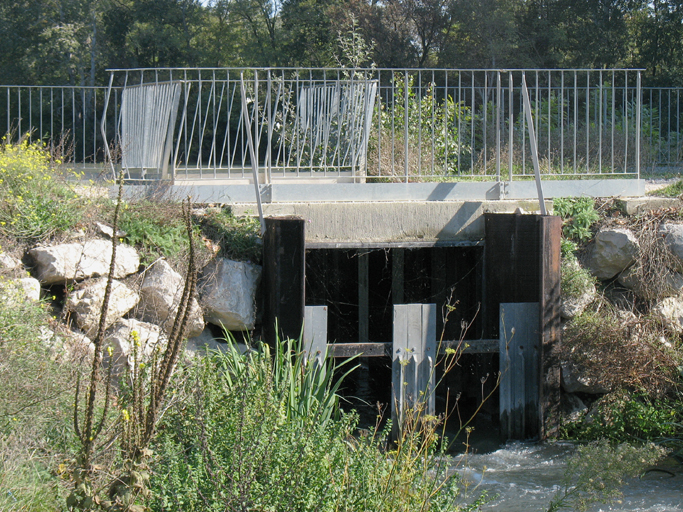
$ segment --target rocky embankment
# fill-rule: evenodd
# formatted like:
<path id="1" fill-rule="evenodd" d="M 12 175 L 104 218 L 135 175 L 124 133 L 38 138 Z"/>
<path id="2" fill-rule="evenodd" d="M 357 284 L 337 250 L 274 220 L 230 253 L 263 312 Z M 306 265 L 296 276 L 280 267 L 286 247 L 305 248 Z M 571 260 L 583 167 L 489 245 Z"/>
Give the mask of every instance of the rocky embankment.
<path id="1" fill-rule="evenodd" d="M 66 351 L 77 353 L 93 349 L 91 339 L 97 331 L 112 254 L 112 227 L 98 223 L 98 238 L 86 238 L 82 232 L 75 233 L 67 243 L 39 245 L 28 250 L 21 260 L 0 252 L 0 275 L 5 275 L 0 282 L 0 293 L 5 301 L 11 300 L 10 289 L 18 290 L 31 300 L 47 298 L 59 320 L 50 331 L 44 330 L 42 338 L 57 353 Z M 137 249 L 124 243 L 117 243 L 114 277 L 106 319 L 105 347 L 110 347 L 109 356 L 114 365 L 114 373 L 120 374 L 131 361 L 134 341 L 139 343 L 144 353 L 149 355 L 156 346 L 164 343 L 173 326 L 176 311 L 183 292 L 184 278 L 163 258 L 148 266 L 142 265 Z M 189 321 L 186 333 L 188 338 L 187 351 L 193 353 L 206 347 L 215 348 L 221 346 L 214 339 L 209 323 L 227 330 L 239 331 L 253 329 L 256 322 L 255 303 L 262 267 L 251 263 L 234 261 L 218 257 L 213 259 L 199 272 L 198 295 L 191 300 Z"/>
<path id="2" fill-rule="evenodd" d="M 632 387 L 639 380 L 646 388 L 653 377 L 662 381 L 651 385 L 656 393 L 666 388 L 666 372 L 677 364 L 676 348 L 683 333 L 683 219 L 680 215 L 680 206 L 660 205 L 655 198 L 649 204 L 645 199 L 629 216 L 623 207 L 603 214 L 592 240 L 582 248 L 577 259 L 562 262 L 565 274 L 579 272 L 590 275 L 578 293 L 563 294 L 561 312 L 564 324 L 562 377 L 565 411 L 569 419 L 577 419 L 587 409 L 583 402 L 619 389 Z M 592 315 L 591 322 L 581 320 L 582 314 Z M 594 332 L 586 330 L 595 326 Z"/>

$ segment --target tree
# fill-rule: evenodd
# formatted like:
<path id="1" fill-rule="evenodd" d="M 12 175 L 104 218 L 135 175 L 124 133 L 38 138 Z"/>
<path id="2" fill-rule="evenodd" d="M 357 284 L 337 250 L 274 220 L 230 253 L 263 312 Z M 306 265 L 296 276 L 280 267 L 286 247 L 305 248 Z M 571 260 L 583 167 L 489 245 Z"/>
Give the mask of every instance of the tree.
<path id="1" fill-rule="evenodd" d="M 683 51 L 680 46 L 683 41 L 683 0 L 656 0 L 648 2 L 643 2 L 638 9 L 632 12 L 627 22 L 633 42 L 630 53 L 630 65 L 646 68 L 647 72 L 644 77 L 649 85 L 672 85 L 681 83 L 681 69 L 683 62 Z"/>
<path id="2" fill-rule="evenodd" d="M 281 65 L 283 61 L 282 49 L 280 45 L 281 41 L 279 13 L 281 9 L 281 0 L 234 0 L 232 9 L 242 26 L 241 34 L 244 39 L 241 54 L 241 60 L 247 65 L 264 66 Z"/>
<path id="3" fill-rule="evenodd" d="M 410 41 L 416 54 L 417 66 L 422 67 L 433 62 L 432 58 L 434 53 L 440 49 L 441 37 L 444 30 L 449 24 L 449 17 L 448 0 L 387 0 L 387 7 L 393 17 L 398 16 L 403 19 L 403 23 L 398 23 L 410 31 Z"/>
<path id="4" fill-rule="evenodd" d="M 567 42 L 566 23 L 568 13 L 564 0 L 516 0 L 514 9 L 517 28 L 519 36 L 519 46 L 520 54 L 526 62 L 525 67 L 530 67 L 551 69 L 561 67 Z"/>
<path id="5" fill-rule="evenodd" d="M 623 65 L 628 53 L 628 29 L 626 25 L 626 19 L 630 12 L 632 2 L 625 0 L 567 0 L 567 15 L 564 24 L 566 28 L 567 40 L 567 46 L 563 64 L 568 67 L 603 68 Z"/>
<path id="6" fill-rule="evenodd" d="M 450 5 L 450 24 L 444 33 L 442 50 L 439 55 L 439 65 L 444 67 L 471 68 L 522 67 L 527 63 L 519 51 L 519 36 L 515 22 L 513 6 L 513 2 L 505 0 L 453 0 Z"/>
<path id="7" fill-rule="evenodd" d="M 283 43 L 284 61 L 287 65 L 299 66 L 322 67 L 334 65 L 333 57 L 336 35 L 332 28 L 329 12 L 332 2 L 328 0 L 284 0 L 282 7 L 281 15 L 284 44 Z"/>

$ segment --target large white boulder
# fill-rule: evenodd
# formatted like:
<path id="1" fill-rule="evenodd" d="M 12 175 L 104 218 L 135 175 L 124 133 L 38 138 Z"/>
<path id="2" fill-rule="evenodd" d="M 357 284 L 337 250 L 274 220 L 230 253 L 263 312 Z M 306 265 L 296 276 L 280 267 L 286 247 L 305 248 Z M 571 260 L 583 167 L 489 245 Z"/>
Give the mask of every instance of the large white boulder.
<path id="1" fill-rule="evenodd" d="M 584 402 L 576 395 L 571 393 L 567 393 L 563 395 L 561 402 L 561 407 L 563 416 L 567 421 L 572 422 L 579 421 L 583 415 L 585 415 L 588 409 Z"/>
<path id="2" fill-rule="evenodd" d="M 597 294 L 595 285 L 590 278 L 586 280 L 584 271 L 577 260 L 573 259 L 569 260 L 563 260 L 561 270 L 563 277 L 563 281 L 568 280 L 571 286 L 568 286 L 569 290 L 564 290 L 561 299 L 560 313 L 562 318 L 567 319 L 571 319 L 582 314 L 585 309 L 595 298 Z"/>
<path id="3" fill-rule="evenodd" d="M 203 269 L 200 284 L 200 301 L 204 311 L 204 318 L 209 322 L 223 327 L 229 330 L 248 330 L 253 328 L 256 320 L 255 298 L 262 271 L 261 266 L 245 262 L 238 262 L 218 257 Z"/>
<path id="4" fill-rule="evenodd" d="M 666 327 L 672 331 L 679 333 L 683 333 L 683 300 L 679 297 L 667 297 L 662 300 L 653 307 L 651 311 L 662 323 Z"/>
<path id="5" fill-rule="evenodd" d="M 677 295 L 683 291 L 683 275 L 667 268 L 659 269 L 659 284 L 656 289 L 651 289 L 643 283 L 632 266 L 620 274 L 617 280 L 624 287 L 631 290 L 638 296 L 646 300 L 654 300 L 658 298 L 668 297 Z"/>
<path id="6" fill-rule="evenodd" d="M 561 299 L 560 314 L 563 319 L 572 319 L 582 314 L 585 309 L 595 298 L 597 294 L 596 291 L 595 286 L 591 285 L 592 286 L 579 296 L 562 297 Z"/>
<path id="7" fill-rule="evenodd" d="M 623 228 L 609 228 L 600 230 L 597 234 L 587 262 L 587 266 L 593 275 L 600 279 L 611 279 L 634 263 L 638 254 L 639 246 L 637 239 L 629 229 Z"/>
<path id="8" fill-rule="evenodd" d="M 15 281 L 17 285 L 24 293 L 27 299 L 36 302 L 40 300 L 41 287 L 40 283 L 37 279 L 29 277 L 21 278 Z"/>
<path id="9" fill-rule="evenodd" d="M 148 362 L 156 346 L 163 348 L 163 344 L 167 341 L 159 326 L 134 319 L 118 319 L 106 332 L 103 347 L 105 366 L 113 363 L 112 374 L 119 375 L 132 366 L 134 361 L 134 350 L 137 343 L 137 355 L 139 364 Z"/>
<path id="10" fill-rule="evenodd" d="M 106 286 L 107 278 L 100 278 L 87 286 L 71 293 L 66 300 L 65 310 L 71 314 L 78 327 L 91 337 L 96 334 L 100 318 L 100 311 L 103 303 Z M 139 295 L 119 281 L 113 281 L 112 286 L 105 325 L 106 329 L 121 318 L 139 302 Z"/>
<path id="11" fill-rule="evenodd" d="M 561 382 L 563 390 L 567 393 L 576 393 L 578 392 L 590 394 L 603 394 L 610 391 L 610 387 L 601 381 L 599 377 L 595 375 L 587 368 L 572 361 L 563 361 L 561 364 Z"/>
<path id="12" fill-rule="evenodd" d="M 137 308 L 137 316 L 145 321 L 157 324 L 168 334 L 170 334 L 184 289 L 184 278 L 178 273 L 164 260 L 159 260 L 147 270 L 140 291 L 140 301 Z M 204 329 L 205 324 L 202 310 L 196 299 L 192 297 L 190 305 L 190 313 L 187 326 L 186 337 L 190 338 L 200 335 Z"/>
<path id="13" fill-rule="evenodd" d="M 211 352 L 215 352 L 219 351 L 224 352 L 227 350 L 228 346 L 225 340 L 219 340 L 214 337 L 209 327 L 208 327 L 197 336 L 188 339 L 185 348 L 187 355 L 191 357 L 199 357 Z"/>
<path id="14" fill-rule="evenodd" d="M 658 233 L 663 239 L 669 249 L 676 259 L 675 266 L 678 270 L 683 271 L 683 224 L 666 223 L 662 223 L 658 229 Z"/>
<path id="15" fill-rule="evenodd" d="M 4 253 L 5 252 L 0 252 L 0 270 L 12 270 L 20 266 L 21 262 L 17 259 L 8 254 Z"/>
<path id="16" fill-rule="evenodd" d="M 111 241 L 97 239 L 78 243 L 64 244 L 53 246 L 40 246 L 28 251 L 36 264 L 36 275 L 42 284 L 47 285 L 94 277 L 106 276 L 109 272 L 112 253 Z M 117 280 L 137 271 L 140 263 L 139 256 L 135 249 L 124 244 L 118 244 L 116 252 L 116 262 L 114 276 Z"/>
<path id="17" fill-rule="evenodd" d="M 41 286 L 38 280 L 28 277 L 23 278 L 6 280 L 0 277 L 0 300 L 6 304 L 14 304 L 25 299 L 36 302 L 40 299 Z"/>

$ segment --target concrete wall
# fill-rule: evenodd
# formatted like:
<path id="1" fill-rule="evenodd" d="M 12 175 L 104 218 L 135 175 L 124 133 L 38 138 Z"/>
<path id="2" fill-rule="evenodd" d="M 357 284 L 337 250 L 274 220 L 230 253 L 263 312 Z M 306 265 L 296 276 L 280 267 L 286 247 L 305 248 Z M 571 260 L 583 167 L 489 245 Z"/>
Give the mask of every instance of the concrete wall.
<path id="1" fill-rule="evenodd" d="M 335 203 L 280 203 L 263 205 L 265 216 L 295 215 L 306 220 L 306 242 L 328 244 L 350 242 L 415 242 L 478 241 L 484 239 L 484 213 L 510 213 L 520 208 L 526 211 L 538 210 L 538 201 L 425 201 L 417 202 Z M 238 215 L 255 214 L 255 204 L 235 204 L 232 211 Z M 549 202 L 547 208 L 552 208 Z"/>
<path id="2" fill-rule="evenodd" d="M 277 183 L 260 186 L 264 216 L 296 215 L 306 220 L 306 243 L 333 246 L 361 246 L 370 244 L 419 242 L 426 243 L 476 242 L 484 239 L 484 213 L 511 213 L 520 208 L 528 212 L 539 211 L 535 181 L 500 182 L 406 183 L 324 183 L 302 180 L 301 182 Z M 189 196 L 197 203 L 230 204 L 237 215 L 257 213 L 256 192 L 253 184 L 234 184 L 227 182 L 204 180 L 198 181 L 158 182 L 124 186 L 124 196 L 129 199 L 140 198 L 164 200 L 183 199 Z M 614 196 L 641 196 L 644 190 L 644 181 L 637 179 L 606 180 L 560 180 L 543 182 L 544 197 L 581 196 L 603 197 Z M 117 189 L 112 187 L 109 194 L 115 196 Z"/>

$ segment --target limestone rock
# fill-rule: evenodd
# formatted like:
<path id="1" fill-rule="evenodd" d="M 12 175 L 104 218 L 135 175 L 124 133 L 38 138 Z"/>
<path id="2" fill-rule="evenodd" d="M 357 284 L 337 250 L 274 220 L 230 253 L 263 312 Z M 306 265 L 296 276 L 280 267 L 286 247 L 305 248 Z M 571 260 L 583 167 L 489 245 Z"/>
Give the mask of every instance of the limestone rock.
<path id="1" fill-rule="evenodd" d="M 35 262 L 37 270 L 37 277 L 42 283 L 47 285 L 94 277 L 106 276 L 109 271 L 112 252 L 111 242 L 98 239 L 85 242 L 33 248 L 29 253 Z M 120 243 L 117 247 L 117 253 L 114 278 L 122 278 L 137 271 L 140 263 L 138 252 L 134 248 Z"/>
<path id="2" fill-rule="evenodd" d="M 679 333 L 683 333 L 683 299 L 676 297 L 669 297 L 662 300 L 652 308 L 652 312 L 666 327 L 675 332 Z"/>
<path id="3" fill-rule="evenodd" d="M 168 335 L 172 329 L 177 309 L 181 299 L 184 288 L 184 278 L 178 273 L 164 260 L 159 260 L 145 272 L 145 277 L 140 290 L 140 302 L 137 309 L 137 315 L 145 321 L 158 324 Z M 196 299 L 192 298 L 190 305 L 190 315 L 188 321 L 186 335 L 189 338 L 200 335 L 204 329 L 205 324 L 202 310 Z"/>
<path id="4" fill-rule="evenodd" d="M 113 227 L 107 224 L 99 222 L 95 223 L 97 229 L 100 233 L 110 239 L 114 236 Z M 116 237 L 124 237 L 128 235 L 125 231 L 117 230 Z"/>
<path id="5" fill-rule="evenodd" d="M 655 291 L 647 289 L 637 275 L 633 267 L 630 267 L 620 274 L 617 280 L 624 287 L 631 290 L 638 296 L 646 300 L 652 300 L 664 297 L 675 296 L 683 291 L 683 276 L 679 273 L 665 268 L 661 270 L 662 283 L 658 290 L 660 297 L 657 297 Z"/>
<path id="6" fill-rule="evenodd" d="M 91 356 L 94 352 L 94 343 L 87 336 L 82 333 L 74 331 L 70 331 L 64 335 L 69 353 L 72 359 L 79 360 L 86 356 Z"/>
<path id="7" fill-rule="evenodd" d="M 0 252 L 0 270 L 12 270 L 18 268 L 21 264 L 21 262 L 15 258 L 3 252 Z"/>
<path id="8" fill-rule="evenodd" d="M 565 319 L 572 319 L 582 314 L 586 307 L 595 299 L 596 293 L 594 285 L 590 290 L 588 290 L 579 297 L 562 297 L 560 311 L 561 317 Z"/>
<path id="9" fill-rule="evenodd" d="M 659 228 L 658 233 L 664 240 L 669 249 L 676 259 L 676 267 L 679 271 L 683 271 L 683 224 L 666 223 L 662 223 Z"/>
<path id="10" fill-rule="evenodd" d="M 260 281 L 262 268 L 260 266 L 244 262 L 237 262 L 223 258 L 219 258 L 212 261 L 202 272 L 202 277 L 200 281 L 200 301 L 204 309 L 204 317 L 209 322 L 223 327 L 229 330 L 247 330 L 253 328 L 256 320 L 255 303 L 256 291 Z"/>
<path id="11" fill-rule="evenodd" d="M 568 282 L 568 290 L 564 290 L 561 299 L 560 313 L 562 318 L 567 319 L 571 319 L 582 314 L 585 309 L 594 299 L 596 295 L 596 289 L 592 279 L 587 277 L 585 272 L 576 259 L 567 259 L 562 261 L 561 271 L 563 276 L 563 283 Z"/>
<path id="12" fill-rule="evenodd" d="M 16 282 L 21 288 L 25 294 L 28 299 L 35 302 L 40 300 L 40 296 L 41 288 L 40 283 L 37 279 L 29 277 L 21 278 L 16 281 Z"/>
<path id="13" fill-rule="evenodd" d="M 101 307 L 103 302 L 107 278 L 100 278 L 84 288 L 74 291 L 68 296 L 65 306 L 65 310 L 71 313 L 78 327 L 84 331 L 88 337 L 96 334 L 99 322 Z M 119 281 L 113 281 L 105 327 L 109 327 L 134 307 L 138 303 L 139 295 Z"/>
<path id="14" fill-rule="evenodd" d="M 562 387 L 565 392 L 570 393 L 604 394 L 610 391 L 609 387 L 602 383 L 595 375 L 591 375 L 588 369 L 571 361 L 564 361 L 561 363 Z"/>
<path id="15" fill-rule="evenodd" d="M 132 367 L 134 359 L 133 343 L 139 343 L 138 354 L 138 361 L 143 363 L 148 361 L 155 347 L 166 340 L 159 326 L 134 319 L 119 319 L 106 331 L 104 340 L 105 366 L 113 363 L 112 373 L 119 376 L 128 368 Z M 111 357 L 107 351 L 111 346 Z"/>
<path id="16" fill-rule="evenodd" d="M 18 279 L 0 280 L 0 300 L 6 304 L 15 304 L 21 302 L 24 298 L 33 302 L 40 300 L 40 295 L 41 287 L 39 281 L 33 278 L 28 277 Z"/>
<path id="17" fill-rule="evenodd" d="M 587 262 L 587 266 L 593 275 L 600 279 L 611 279 L 635 262 L 638 253 L 639 245 L 633 233 L 629 230 L 624 228 L 601 229 L 596 236 L 594 244 Z"/>
<path id="18" fill-rule="evenodd" d="M 227 351 L 227 344 L 216 339 L 209 328 L 205 328 L 198 336 L 187 339 L 186 352 L 190 357 L 195 357 L 203 355 L 211 351 Z"/>
<path id="19" fill-rule="evenodd" d="M 576 422 L 587 412 L 588 408 L 580 398 L 576 395 L 571 393 L 563 394 L 562 401 L 562 413 L 565 419 L 571 422 Z"/>

